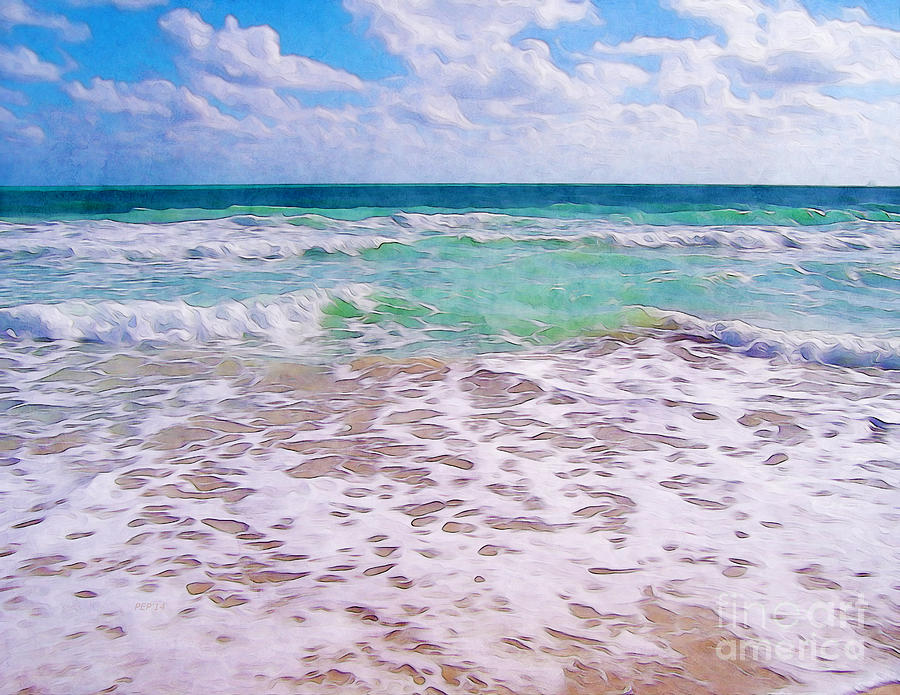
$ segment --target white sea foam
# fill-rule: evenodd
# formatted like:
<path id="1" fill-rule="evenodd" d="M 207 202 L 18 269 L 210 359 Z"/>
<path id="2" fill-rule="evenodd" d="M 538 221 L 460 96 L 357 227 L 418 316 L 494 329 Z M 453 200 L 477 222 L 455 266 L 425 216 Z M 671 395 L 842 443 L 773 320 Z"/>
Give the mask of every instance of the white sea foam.
<path id="1" fill-rule="evenodd" d="M 741 321 L 708 321 L 680 312 L 663 312 L 650 308 L 647 313 L 664 327 L 679 330 L 693 332 L 739 350 L 753 357 L 769 358 L 780 357 L 796 362 L 808 362 L 854 368 L 873 367 L 892 370 L 900 369 L 900 339 L 871 339 L 852 335 L 805 331 L 782 331 L 764 328 Z"/>
<path id="2" fill-rule="evenodd" d="M 312 249 L 353 255 L 388 242 L 412 243 L 434 234 L 467 237 L 482 243 L 506 239 L 520 241 L 543 240 L 594 241 L 622 248 L 693 248 L 726 249 L 744 252 L 782 252 L 794 250 L 842 252 L 892 251 L 900 248 L 900 226 L 892 223 L 861 222 L 832 227 L 732 226 L 696 226 L 677 224 L 668 226 L 632 225 L 593 219 L 555 219 L 472 212 L 429 214 L 399 213 L 389 217 L 374 217 L 355 222 L 316 216 L 292 218 L 260 218 L 241 216 L 223 219 L 154 224 L 107 221 L 50 222 L 23 224 L 0 222 L 0 257 L 13 255 L 139 262 L 157 260 L 207 259 L 276 260 L 302 256 Z"/>
<path id="3" fill-rule="evenodd" d="M 181 300 L 164 302 L 137 300 L 125 302 L 72 300 L 51 304 L 29 304 L 0 309 L 0 333 L 11 339 L 93 342 L 116 345 L 141 343 L 145 341 L 199 345 L 218 340 L 237 340 L 255 338 L 274 345 L 296 345 L 320 333 L 324 307 L 335 298 L 350 301 L 364 312 L 373 308 L 369 298 L 374 288 L 362 282 L 330 290 L 299 291 L 276 296 L 260 296 L 241 301 L 229 300 L 207 307 L 191 305 Z M 733 348 L 752 357 L 769 358 L 779 357 L 794 362 L 808 362 L 853 368 L 900 369 L 900 340 L 863 338 L 851 335 L 769 329 L 736 320 L 724 321 L 706 320 L 682 312 L 664 311 L 651 307 L 631 307 L 624 310 L 625 330 L 649 324 L 665 331 L 688 332 Z M 406 330 L 390 337 L 394 347 L 423 338 L 415 331 Z M 361 326 L 369 330 L 385 338 L 378 326 Z M 629 325 L 628 320 L 637 321 L 637 326 Z"/>
<path id="4" fill-rule="evenodd" d="M 161 260 L 226 259 L 262 261 L 298 257 L 313 249 L 320 249 L 328 253 L 358 254 L 360 250 L 396 240 L 399 235 L 395 225 L 385 223 L 362 234 L 354 223 L 322 219 L 317 228 L 261 218 L 250 226 L 245 218 L 231 218 L 222 220 L 206 220 L 160 224 L 128 224 L 110 221 L 49 222 L 24 225 L 0 223 L 0 256 L 25 255 L 36 257 L 75 258 L 102 261 L 128 261 L 137 262 Z"/>
<path id="5" fill-rule="evenodd" d="M 841 695 L 896 675 L 895 628 L 898 618 L 896 509 L 891 505 L 900 481 L 894 431 L 872 432 L 871 417 L 897 422 L 896 376 L 771 364 L 706 345 L 650 339 L 547 354 L 487 355 L 459 361 L 378 361 L 318 370 L 283 359 L 267 362 L 252 350 L 47 350 L 31 345 L 3 345 L 0 357 L 16 368 L 0 371 L 0 387 L 14 387 L 22 403 L 2 415 L 7 436 L 0 464 L 6 474 L 2 509 L 5 630 L 0 635 L 8 654 L 0 680 L 2 691 L 97 692 L 116 684 L 127 692 L 326 692 L 357 693 L 454 692 L 462 682 L 471 690 L 538 694 L 586 691 L 569 674 L 636 676 L 637 693 L 645 677 L 676 688 L 732 693 L 724 679 L 766 677 L 723 655 L 704 662 L 689 655 L 707 650 L 719 628 L 790 655 L 757 657 L 763 665 L 794 679 L 777 693 Z M 48 403 L 67 402 L 61 420 L 45 425 Z M 718 612 L 697 626 L 691 606 Z M 682 617 L 667 629 L 666 609 Z M 589 690 L 624 692 L 627 685 Z"/>
<path id="6" fill-rule="evenodd" d="M 208 307 L 192 306 L 181 300 L 166 302 L 138 300 L 128 302 L 71 300 L 53 304 L 28 304 L 0 310 L 0 333 L 15 339 L 24 339 L 98 342 L 108 344 L 131 344 L 148 341 L 200 344 L 222 339 L 260 338 L 281 345 L 297 344 L 321 331 L 319 323 L 323 306 L 335 298 L 358 300 L 370 291 L 366 285 L 357 284 L 329 291 L 317 290 L 296 292 L 270 297 L 257 297 L 243 301 L 229 300 Z"/>
<path id="7" fill-rule="evenodd" d="M 895 250 L 900 248 L 900 228 L 897 224 L 868 222 L 846 223 L 837 228 L 832 227 L 744 226 L 705 226 L 678 224 L 664 226 L 641 224 L 631 224 L 593 219 L 560 219 L 521 217 L 493 213 L 427 214 L 402 213 L 390 218 L 405 229 L 461 234 L 482 242 L 506 238 L 529 239 L 595 240 L 624 248 L 718 248 L 745 251 L 782 251 L 795 249 L 842 251 Z"/>

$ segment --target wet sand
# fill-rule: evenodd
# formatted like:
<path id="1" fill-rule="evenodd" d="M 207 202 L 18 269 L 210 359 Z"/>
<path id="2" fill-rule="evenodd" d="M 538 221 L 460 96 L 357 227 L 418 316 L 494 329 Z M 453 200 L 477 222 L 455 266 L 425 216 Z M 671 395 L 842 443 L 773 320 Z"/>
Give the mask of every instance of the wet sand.
<path id="1" fill-rule="evenodd" d="M 2 692 L 55 693 L 413 693 L 596 694 L 847 693 L 895 680 L 900 674 L 896 512 L 898 421 L 897 377 L 889 373 L 768 362 L 690 339 L 620 337 L 554 351 L 460 359 L 367 357 L 327 367 L 235 348 L 114 350 L 108 347 L 7 344 L 2 350 L 1 526 Z M 885 695 L 897 685 L 867 691 Z"/>

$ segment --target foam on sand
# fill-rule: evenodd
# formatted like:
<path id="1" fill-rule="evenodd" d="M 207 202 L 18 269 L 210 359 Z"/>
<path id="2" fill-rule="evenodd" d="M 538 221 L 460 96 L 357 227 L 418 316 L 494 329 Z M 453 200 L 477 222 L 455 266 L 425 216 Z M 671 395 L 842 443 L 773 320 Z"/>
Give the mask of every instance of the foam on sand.
<path id="1" fill-rule="evenodd" d="M 899 484 L 894 427 L 871 424 L 900 422 L 894 376 L 804 364 L 776 366 L 713 343 L 649 339 L 609 339 L 547 352 L 459 359 L 367 357 L 332 368 L 268 357 L 234 346 L 224 353 L 192 348 L 116 351 L 100 345 L 71 350 L 13 342 L 4 345 L 2 382 L 6 427 L 0 461 L 8 479 L 0 517 L 3 527 L 4 686 L 41 692 L 123 691 L 200 693 L 229 691 L 379 693 L 611 693 L 835 693 L 888 682 L 898 674 L 895 491 Z"/>

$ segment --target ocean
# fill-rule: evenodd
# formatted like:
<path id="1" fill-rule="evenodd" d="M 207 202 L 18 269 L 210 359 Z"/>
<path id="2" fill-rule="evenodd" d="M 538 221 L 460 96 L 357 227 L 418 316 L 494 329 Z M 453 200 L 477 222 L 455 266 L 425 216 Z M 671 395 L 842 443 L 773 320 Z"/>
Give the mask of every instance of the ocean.
<path id="1" fill-rule="evenodd" d="M 510 184 L 33 188 L 0 188 L 0 600 L 2 608 L 0 691 L 46 693 L 516 693 L 845 693 L 900 678 L 900 605 L 897 489 L 900 480 L 900 188 Z"/>

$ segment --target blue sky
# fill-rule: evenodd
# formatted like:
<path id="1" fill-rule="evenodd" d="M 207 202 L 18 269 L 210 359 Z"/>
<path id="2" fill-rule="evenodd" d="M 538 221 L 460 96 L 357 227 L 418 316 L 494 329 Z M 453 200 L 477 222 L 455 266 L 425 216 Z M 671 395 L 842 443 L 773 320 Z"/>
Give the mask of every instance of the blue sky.
<path id="1" fill-rule="evenodd" d="M 900 10 L 893 0 L 474 0 L 0 0 L 0 185 L 417 181 L 523 181 L 779 183 L 900 185 Z"/>

